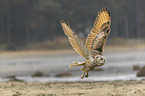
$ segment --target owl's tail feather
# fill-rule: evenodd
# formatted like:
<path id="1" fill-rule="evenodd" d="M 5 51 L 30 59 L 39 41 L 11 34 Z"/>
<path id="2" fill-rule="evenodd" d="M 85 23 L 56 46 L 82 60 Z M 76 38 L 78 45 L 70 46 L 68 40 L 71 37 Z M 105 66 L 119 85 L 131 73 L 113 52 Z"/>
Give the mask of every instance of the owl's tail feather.
<path id="1" fill-rule="evenodd" d="M 68 66 L 71 68 L 71 67 L 80 66 L 84 66 L 84 64 L 77 64 L 73 65 Z"/>

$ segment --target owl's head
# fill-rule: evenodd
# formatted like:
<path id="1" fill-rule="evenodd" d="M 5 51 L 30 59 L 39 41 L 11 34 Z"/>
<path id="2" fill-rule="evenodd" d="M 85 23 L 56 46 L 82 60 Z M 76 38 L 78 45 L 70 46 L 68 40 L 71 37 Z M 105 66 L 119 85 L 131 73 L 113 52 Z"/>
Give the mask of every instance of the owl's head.
<path id="1" fill-rule="evenodd" d="M 96 55 L 98 56 L 94 56 L 94 63 L 100 66 L 104 65 L 105 62 L 107 62 L 107 60 L 104 56 L 100 55 Z"/>

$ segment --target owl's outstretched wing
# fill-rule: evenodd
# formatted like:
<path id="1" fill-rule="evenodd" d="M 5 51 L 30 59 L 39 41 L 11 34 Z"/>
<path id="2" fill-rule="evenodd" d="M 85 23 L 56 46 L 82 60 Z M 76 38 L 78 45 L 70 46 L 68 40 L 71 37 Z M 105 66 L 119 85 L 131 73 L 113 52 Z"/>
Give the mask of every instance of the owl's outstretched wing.
<path id="1" fill-rule="evenodd" d="M 103 48 L 105 44 L 107 38 L 110 32 L 110 29 L 111 19 L 109 11 L 105 8 L 102 8 L 98 13 L 98 15 L 95 21 L 94 26 L 92 29 L 90 34 L 88 34 L 88 36 L 86 40 L 86 46 L 90 52 L 92 52 L 93 55 L 102 54 Z"/>
<path id="2" fill-rule="evenodd" d="M 83 57 L 88 60 L 90 59 L 93 60 L 92 54 L 91 53 L 87 48 L 84 43 L 71 29 L 64 21 L 59 22 L 61 23 L 63 29 L 65 34 L 67 35 L 72 46 L 78 54 L 79 54 Z"/>

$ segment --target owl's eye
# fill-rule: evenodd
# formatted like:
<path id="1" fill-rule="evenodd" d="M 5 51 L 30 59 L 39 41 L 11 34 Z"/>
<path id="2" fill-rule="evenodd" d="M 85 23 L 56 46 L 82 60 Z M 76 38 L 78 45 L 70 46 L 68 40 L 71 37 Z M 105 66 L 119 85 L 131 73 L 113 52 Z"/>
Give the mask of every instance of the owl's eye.
<path id="1" fill-rule="evenodd" d="M 103 61 L 106 62 L 106 60 Z"/>
<path id="2" fill-rule="evenodd" d="M 98 58 L 97 56 L 96 58 Z"/>
<path id="3" fill-rule="evenodd" d="M 100 59 L 103 60 L 103 58 Z"/>

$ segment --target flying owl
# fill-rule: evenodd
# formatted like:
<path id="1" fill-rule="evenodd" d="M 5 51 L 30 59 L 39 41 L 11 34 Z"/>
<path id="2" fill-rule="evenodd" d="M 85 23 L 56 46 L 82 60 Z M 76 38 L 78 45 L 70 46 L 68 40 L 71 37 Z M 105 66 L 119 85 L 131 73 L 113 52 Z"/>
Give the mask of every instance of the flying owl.
<path id="1" fill-rule="evenodd" d="M 86 59 L 86 61 L 82 62 L 74 62 L 74 65 L 70 65 L 70 67 L 79 66 L 84 66 L 79 70 L 83 71 L 83 74 L 81 75 L 81 79 L 83 79 L 85 75 L 86 79 L 89 75 L 89 71 L 94 69 L 96 67 L 104 65 L 104 64 L 107 60 L 106 59 L 103 55 L 103 49 L 105 45 L 107 38 L 110 33 L 110 27 L 111 21 L 110 12 L 106 9 L 108 8 L 102 8 L 98 13 L 98 15 L 95 21 L 94 26 L 91 31 L 88 35 L 86 41 L 86 43 L 83 42 L 82 39 L 71 30 L 70 26 L 69 26 L 63 21 L 60 22 L 64 31 L 65 35 L 67 35 L 72 46 L 77 53 Z"/>

